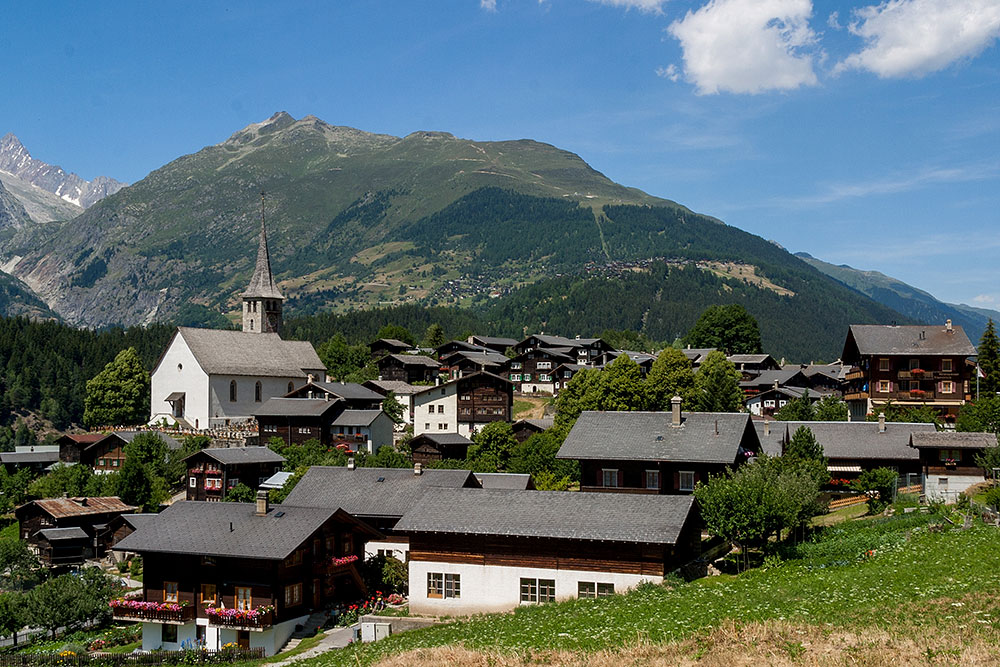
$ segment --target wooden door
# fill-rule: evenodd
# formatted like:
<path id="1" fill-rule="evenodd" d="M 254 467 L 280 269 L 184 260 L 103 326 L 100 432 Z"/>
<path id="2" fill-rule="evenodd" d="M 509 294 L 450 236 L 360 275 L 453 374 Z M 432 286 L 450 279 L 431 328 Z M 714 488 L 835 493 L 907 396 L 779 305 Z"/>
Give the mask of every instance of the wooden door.
<path id="1" fill-rule="evenodd" d="M 250 631 L 244 630 L 239 630 L 237 636 L 237 643 L 239 648 L 244 649 L 250 649 Z"/>

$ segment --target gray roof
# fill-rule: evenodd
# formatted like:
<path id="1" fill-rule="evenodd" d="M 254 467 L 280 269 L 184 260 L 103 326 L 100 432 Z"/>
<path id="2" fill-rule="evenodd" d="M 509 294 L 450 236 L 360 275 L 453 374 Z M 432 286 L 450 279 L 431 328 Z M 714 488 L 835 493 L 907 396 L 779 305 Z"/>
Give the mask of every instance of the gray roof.
<path id="1" fill-rule="evenodd" d="M 458 433 L 446 433 L 428 432 L 414 437 L 411 441 L 419 439 L 425 439 L 436 444 L 445 445 L 469 445 L 474 444 L 472 440 Z"/>
<path id="2" fill-rule="evenodd" d="M 258 251 L 254 272 L 247 288 L 243 294 L 244 297 L 251 297 L 273 299 L 284 299 L 274 282 L 271 270 L 265 225 L 262 217 Z"/>
<path id="3" fill-rule="evenodd" d="M 779 386 L 789 383 L 795 376 L 800 374 L 801 370 L 772 370 L 764 371 L 755 377 L 749 380 L 741 381 L 739 386 L 746 387 L 773 386 L 774 382 L 778 382 Z"/>
<path id="4" fill-rule="evenodd" d="M 230 448 L 214 447 L 203 449 L 188 456 L 185 460 L 201 454 L 207 455 L 224 465 L 231 465 L 261 463 L 280 463 L 285 461 L 284 457 L 263 446 L 254 446 L 250 447 L 234 447 Z"/>
<path id="5" fill-rule="evenodd" d="M 2 452 L 0 455 L 0 463 L 4 464 L 19 465 L 49 463 L 53 463 L 59 460 L 59 452 Z"/>
<path id="6" fill-rule="evenodd" d="M 447 386 L 457 383 L 465 382 L 472 378 L 482 376 L 486 376 L 498 380 L 507 385 L 513 385 L 508 379 L 487 371 L 476 371 L 457 378 L 440 384 L 423 387 L 416 393 L 417 395 L 440 389 Z"/>
<path id="7" fill-rule="evenodd" d="M 443 363 L 456 357 L 460 357 L 477 362 L 495 365 L 501 365 L 507 362 L 508 358 L 504 355 L 494 351 L 484 351 L 458 350 L 441 359 Z"/>
<path id="8" fill-rule="evenodd" d="M 76 527 L 68 527 L 66 528 L 53 528 L 41 530 L 37 532 L 50 542 L 55 541 L 75 539 L 89 539 L 88 535 L 82 528 Z"/>
<path id="9" fill-rule="evenodd" d="M 760 364 L 770 359 L 770 354 L 733 354 L 726 358 L 733 364 Z"/>
<path id="10" fill-rule="evenodd" d="M 389 354 L 382 358 L 379 363 L 381 364 L 386 359 L 394 359 L 405 365 L 414 366 L 422 366 L 430 368 L 440 368 L 440 362 L 429 357 L 423 355 Z"/>
<path id="11" fill-rule="evenodd" d="M 502 337 L 484 336 L 480 336 L 476 335 L 471 337 L 483 342 L 481 343 L 484 345 L 504 345 L 507 347 L 513 347 L 519 342 L 514 339 Z"/>
<path id="12" fill-rule="evenodd" d="M 768 425 L 767 429 L 768 433 L 765 435 L 765 421 L 754 419 L 753 423 L 759 439 L 761 443 L 761 450 L 767 455 L 772 457 L 781 456 L 783 451 L 783 443 L 786 430 L 786 422 L 771 420 L 767 420 Z"/>
<path id="13" fill-rule="evenodd" d="M 436 489 L 429 492 L 408 511 L 394 528 L 401 533 L 440 533 L 548 538 L 654 544 L 675 544 L 691 512 L 694 501 L 692 496 L 483 489 Z"/>
<path id="14" fill-rule="evenodd" d="M 256 416 L 321 416 L 334 407 L 344 405 L 338 400 L 327 400 L 323 398 L 318 399 L 273 397 L 264 402 L 251 412 Z"/>
<path id="15" fill-rule="evenodd" d="M 782 422 L 787 430 L 786 443 L 800 426 L 806 426 L 810 428 L 828 459 L 860 459 L 915 460 L 919 458 L 917 450 L 909 446 L 911 434 L 918 432 L 935 432 L 935 424 L 920 423 L 885 422 L 885 432 L 880 432 L 878 422 L 833 422 L 815 421 L 811 422 L 790 421 Z"/>
<path id="16" fill-rule="evenodd" d="M 554 418 L 550 417 L 544 417 L 546 418 L 534 419 L 523 419 L 516 421 L 513 425 L 514 429 L 519 424 L 523 423 L 544 431 L 550 428 L 554 425 Z"/>
<path id="17" fill-rule="evenodd" d="M 293 476 L 294 472 L 279 471 L 260 484 L 260 489 L 278 489 L 282 488 L 289 478 Z"/>
<path id="18" fill-rule="evenodd" d="M 687 348 L 681 350 L 686 357 L 693 362 L 698 363 L 711 352 L 717 351 L 716 348 Z"/>
<path id="19" fill-rule="evenodd" d="M 477 484 L 472 473 L 467 470 L 427 469 L 417 476 L 411 468 L 375 468 L 359 467 L 353 470 L 343 467 L 313 466 L 306 472 L 286 499 L 286 503 L 300 506 L 333 508 L 340 507 L 353 515 L 380 517 L 402 517 L 428 489 L 440 487 L 458 487 Z"/>
<path id="20" fill-rule="evenodd" d="M 384 397 L 376 392 L 358 383 L 319 382 L 315 380 L 314 385 L 347 400 L 364 400 L 381 401 Z"/>
<path id="21" fill-rule="evenodd" d="M 273 560 L 285 558 L 336 513 L 337 509 L 310 507 L 297 507 L 287 503 L 272 507 L 266 516 L 255 516 L 255 504 L 246 503 L 182 501 L 168 507 L 152 522 L 121 540 L 113 549 L 120 551 L 199 554 Z"/>
<path id="22" fill-rule="evenodd" d="M 310 371 L 325 372 L 325 368 L 311 344 L 306 341 L 284 341 L 276 333 L 254 333 L 239 331 L 178 327 L 178 333 L 188 345 L 199 364 L 206 373 L 216 375 L 244 375 L 266 377 L 306 377 Z"/>
<path id="23" fill-rule="evenodd" d="M 180 449 L 182 445 L 180 441 L 157 430 L 149 430 L 145 431 L 116 431 L 113 433 L 127 442 L 131 442 L 140 433 L 152 433 L 156 435 L 166 444 L 168 449 Z"/>
<path id="24" fill-rule="evenodd" d="M 971 356 L 977 353 L 961 326 L 954 326 L 952 332 L 948 332 L 943 325 L 919 325 L 899 326 L 877 325 L 850 325 L 849 335 L 853 338 L 861 355 L 950 355 Z"/>
<path id="25" fill-rule="evenodd" d="M 750 426 L 750 416 L 745 413 L 683 413 L 681 427 L 671 426 L 672 417 L 670 412 L 595 412 L 585 411 L 580 416 L 566 438 L 557 455 L 559 459 L 697 462 L 731 464 L 736 460 L 745 434 L 749 437 L 748 448 L 756 450 L 758 443 L 754 431 Z"/>
<path id="26" fill-rule="evenodd" d="M 382 414 L 382 410 L 345 410 L 332 421 L 330 425 L 337 426 L 367 426 L 371 424 Z"/>
<path id="27" fill-rule="evenodd" d="M 381 342 L 397 348 L 407 349 L 413 346 L 397 339 L 387 338 L 381 338 L 376 340 L 369 344 L 370 346 Z"/>
<path id="28" fill-rule="evenodd" d="M 120 515 L 122 520 L 126 523 L 130 525 L 133 529 L 138 530 L 152 523 L 159 515 L 155 513 L 140 513 L 138 514 L 124 514 Z"/>
<path id="29" fill-rule="evenodd" d="M 377 394 L 379 390 L 387 392 L 391 392 L 397 395 L 410 395 L 419 391 L 424 388 L 416 386 L 403 381 L 393 380 L 372 380 L 363 384 L 367 388 L 377 387 L 377 389 L 373 389 Z"/>
<path id="30" fill-rule="evenodd" d="M 505 473 L 484 473 L 476 472 L 475 475 L 483 489 L 509 489 L 524 490 L 528 489 L 531 481 L 531 474 Z"/>
<path id="31" fill-rule="evenodd" d="M 839 392 L 835 390 L 824 390 L 791 386 L 780 386 L 776 389 L 772 388 L 764 390 L 748 399 L 748 402 L 773 394 L 779 394 L 793 399 L 800 398 L 808 392 L 809 398 L 818 400 L 828 396 L 838 396 Z"/>
<path id="32" fill-rule="evenodd" d="M 934 431 L 936 432 L 916 432 L 912 434 L 911 439 L 912 446 L 918 448 L 974 449 L 995 447 L 998 443 L 996 434 L 983 432 Z"/>

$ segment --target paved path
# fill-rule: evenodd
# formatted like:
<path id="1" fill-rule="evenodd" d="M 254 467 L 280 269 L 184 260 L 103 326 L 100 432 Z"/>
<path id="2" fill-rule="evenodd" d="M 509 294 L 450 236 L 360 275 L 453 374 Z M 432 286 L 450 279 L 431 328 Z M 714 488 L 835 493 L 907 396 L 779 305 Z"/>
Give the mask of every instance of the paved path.
<path id="1" fill-rule="evenodd" d="M 355 633 L 354 627 L 338 627 L 328 630 L 323 638 L 319 641 L 317 645 L 299 654 L 290 657 L 279 662 L 269 663 L 269 667 L 282 667 L 304 659 L 311 658 L 331 650 L 347 647 L 351 643 Z"/>

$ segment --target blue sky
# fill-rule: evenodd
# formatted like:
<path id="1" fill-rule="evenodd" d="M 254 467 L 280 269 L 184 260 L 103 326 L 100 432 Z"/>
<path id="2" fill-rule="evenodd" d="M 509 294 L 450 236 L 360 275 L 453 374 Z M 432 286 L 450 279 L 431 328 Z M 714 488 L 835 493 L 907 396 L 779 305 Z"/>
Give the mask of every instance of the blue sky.
<path id="1" fill-rule="evenodd" d="M 6 3 L 1 26 L 0 133 L 14 132 L 34 156 L 89 178 L 105 175 L 131 182 L 183 154 L 194 152 L 278 111 L 395 135 L 432 128 L 475 140 L 531 138 L 573 151 L 610 177 L 822 259 L 890 274 L 947 300 L 1000 309 L 1000 0 L 891 0 L 884 2 L 805 0 L 454 0 L 447 2 L 322 2 Z"/>

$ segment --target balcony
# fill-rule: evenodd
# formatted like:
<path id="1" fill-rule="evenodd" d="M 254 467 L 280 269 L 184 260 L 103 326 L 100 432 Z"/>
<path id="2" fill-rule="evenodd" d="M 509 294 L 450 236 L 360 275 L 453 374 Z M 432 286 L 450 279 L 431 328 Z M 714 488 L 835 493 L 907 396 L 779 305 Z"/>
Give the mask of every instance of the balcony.
<path id="1" fill-rule="evenodd" d="M 187 604 L 152 602 L 147 602 L 139 600 L 112 600 L 110 604 L 114 620 L 119 621 L 146 622 L 153 622 L 177 625 L 183 625 L 195 619 L 195 607 Z"/>
<path id="2" fill-rule="evenodd" d="M 268 605 L 244 610 L 229 608 L 216 608 L 210 607 L 205 610 L 210 625 L 214 627 L 261 632 L 273 626 L 274 606 Z"/>
<path id="3" fill-rule="evenodd" d="M 869 398 L 869 392 L 853 392 L 851 393 L 846 393 L 843 398 L 846 401 L 861 400 L 865 400 Z"/>
<path id="4" fill-rule="evenodd" d="M 865 373 L 863 370 L 856 368 L 852 368 L 845 376 L 845 380 L 848 381 L 856 380 L 860 380 L 865 378 Z"/>

